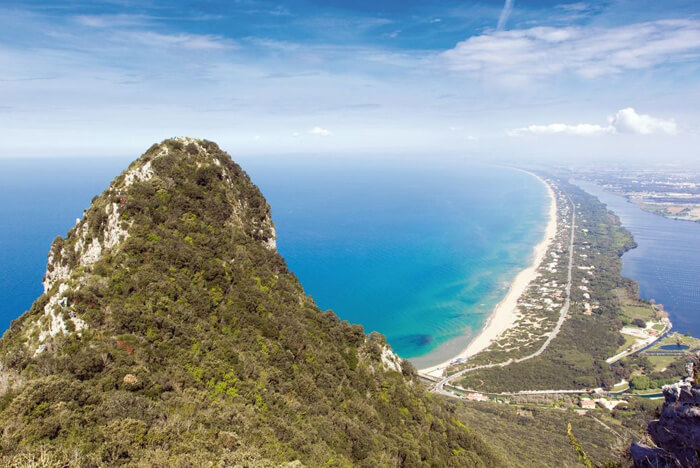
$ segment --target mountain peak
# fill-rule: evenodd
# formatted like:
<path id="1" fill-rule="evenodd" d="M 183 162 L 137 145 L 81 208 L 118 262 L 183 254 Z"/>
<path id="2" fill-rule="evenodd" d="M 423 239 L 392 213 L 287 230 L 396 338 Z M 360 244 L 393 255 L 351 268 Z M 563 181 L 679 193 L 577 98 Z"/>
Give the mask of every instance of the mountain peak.
<path id="1" fill-rule="evenodd" d="M 116 254 L 126 240 L 144 224 L 153 224 L 153 215 L 160 218 L 173 194 L 185 189 L 199 188 L 198 198 L 218 198 L 227 201 L 215 207 L 199 206 L 198 210 L 182 213 L 188 219 L 199 219 L 209 208 L 218 210 L 217 217 L 226 212 L 224 221 L 231 233 L 242 228 L 252 238 L 259 240 L 270 250 L 276 249 L 276 238 L 269 207 L 258 190 L 239 166 L 213 142 L 187 137 L 175 137 L 154 145 L 117 177 L 101 195 L 94 198 L 90 206 L 65 238 L 58 237 L 51 246 L 43 286 L 49 300 L 44 307 L 44 318 L 35 352 L 40 353 L 47 347 L 42 344 L 49 337 L 72 331 L 78 333 L 87 326 L 72 310 L 63 318 L 71 289 L 80 284 L 84 284 L 93 267 L 103 256 Z M 145 235 L 152 240 L 159 234 L 152 232 Z M 146 207 L 155 197 L 157 206 Z"/>
<path id="2" fill-rule="evenodd" d="M 499 466 L 500 458 L 455 418 L 453 408 L 429 396 L 415 380 L 413 367 L 393 354 L 380 334 L 365 335 L 362 327 L 341 321 L 334 313 L 320 311 L 275 249 L 275 233 L 268 204 L 243 170 L 213 142 L 176 137 L 154 145 L 109 184 L 65 237 L 56 239 L 51 246 L 43 293 L 0 339 L 0 463 L 11 465 L 41 447 L 73 465 L 131 464 L 141 466 L 278 466 L 284 463 L 345 466 Z"/>

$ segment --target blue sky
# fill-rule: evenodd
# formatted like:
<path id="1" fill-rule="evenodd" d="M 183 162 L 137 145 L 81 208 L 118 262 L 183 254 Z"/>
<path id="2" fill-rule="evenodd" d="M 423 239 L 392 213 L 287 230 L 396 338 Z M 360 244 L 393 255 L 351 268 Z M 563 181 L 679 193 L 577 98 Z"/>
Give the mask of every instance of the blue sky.
<path id="1" fill-rule="evenodd" d="M 137 155 L 154 141 L 179 134 L 215 139 L 233 154 L 323 153 L 374 154 L 382 152 L 427 154 L 450 153 L 511 160 L 538 158 L 557 161 L 610 159 L 697 162 L 700 124 L 700 6 L 696 0 L 579 2 L 518 0 L 469 2 L 367 1 L 307 1 L 279 2 L 251 0 L 178 2 L 166 1 L 3 1 L 0 19 L 0 157 Z"/>

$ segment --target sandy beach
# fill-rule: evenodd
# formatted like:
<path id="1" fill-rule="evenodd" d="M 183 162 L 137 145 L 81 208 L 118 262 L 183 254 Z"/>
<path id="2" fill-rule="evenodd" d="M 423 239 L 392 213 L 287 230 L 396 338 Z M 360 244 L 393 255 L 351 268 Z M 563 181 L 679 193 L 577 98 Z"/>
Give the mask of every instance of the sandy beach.
<path id="1" fill-rule="evenodd" d="M 557 232 L 557 214 L 556 199 L 552 188 L 540 177 L 530 172 L 524 171 L 536 178 L 547 187 L 550 198 L 549 218 L 543 239 L 534 249 L 533 262 L 529 267 L 519 272 L 512 282 L 506 295 L 496 306 L 487 322 L 479 334 L 458 354 L 439 364 L 418 370 L 420 373 L 438 377 L 442 375 L 443 370 L 457 359 L 465 359 L 478 353 L 488 347 L 493 340 L 515 323 L 517 302 L 528 286 L 537 277 L 537 271 L 545 255 Z"/>

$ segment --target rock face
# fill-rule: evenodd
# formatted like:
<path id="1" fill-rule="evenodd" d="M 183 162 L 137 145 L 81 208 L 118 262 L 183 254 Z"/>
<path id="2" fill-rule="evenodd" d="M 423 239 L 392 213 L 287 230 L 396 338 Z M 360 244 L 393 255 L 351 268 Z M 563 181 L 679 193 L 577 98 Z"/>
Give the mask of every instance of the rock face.
<path id="1" fill-rule="evenodd" d="M 0 338 L 0 466 L 24 466 L 38 452 L 54 466 L 291 466 L 502 466 L 501 457 L 457 419 L 451 405 L 435 400 L 414 382 L 412 369 L 392 352 L 380 334 L 366 335 L 360 326 L 341 321 L 334 313 L 320 311 L 275 249 L 275 232 L 267 202 L 242 169 L 213 142 L 177 137 L 152 146 L 109 185 L 66 236 L 57 238 L 50 249 L 42 296 Z"/>
<path id="2" fill-rule="evenodd" d="M 636 467 L 696 467 L 700 465 L 700 369 L 696 363 L 690 365 L 690 376 L 685 380 L 672 385 L 665 386 L 663 391 L 665 400 L 660 418 L 649 423 L 647 430 L 657 447 L 649 447 L 635 443 L 630 449 Z"/>

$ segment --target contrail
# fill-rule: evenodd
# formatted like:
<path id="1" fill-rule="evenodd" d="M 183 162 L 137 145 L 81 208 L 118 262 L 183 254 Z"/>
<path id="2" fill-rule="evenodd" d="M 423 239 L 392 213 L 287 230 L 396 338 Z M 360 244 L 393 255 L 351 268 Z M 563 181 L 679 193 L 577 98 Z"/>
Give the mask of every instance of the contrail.
<path id="1" fill-rule="evenodd" d="M 499 30 L 503 30 L 510 15 L 513 8 L 514 0 L 506 0 L 504 7 L 500 15 L 498 22 L 497 29 Z"/>

